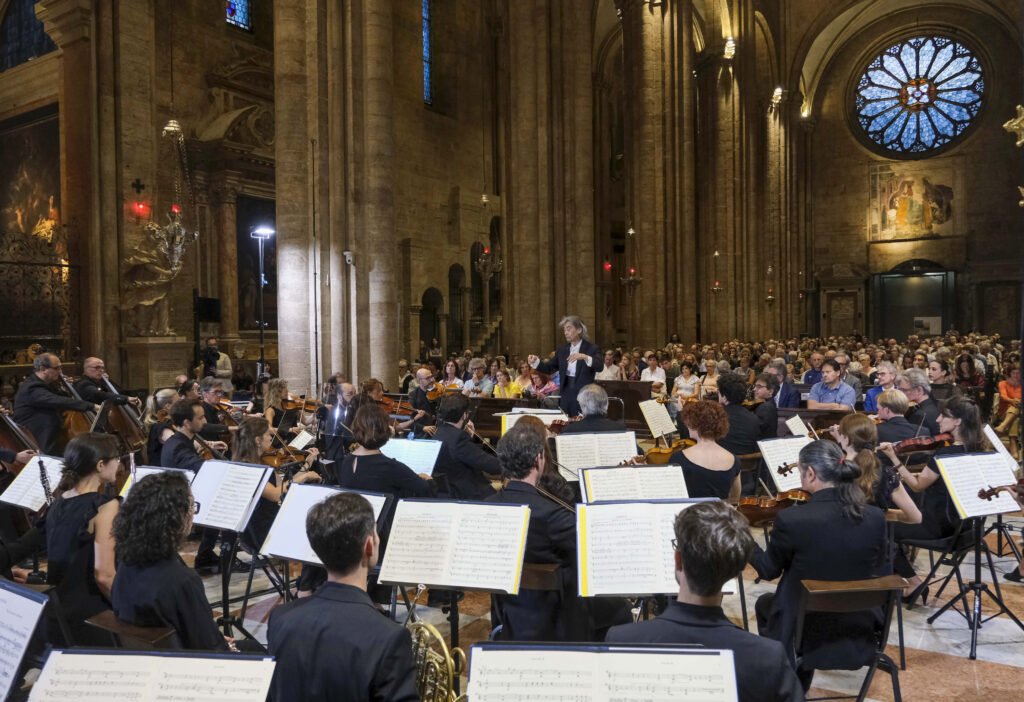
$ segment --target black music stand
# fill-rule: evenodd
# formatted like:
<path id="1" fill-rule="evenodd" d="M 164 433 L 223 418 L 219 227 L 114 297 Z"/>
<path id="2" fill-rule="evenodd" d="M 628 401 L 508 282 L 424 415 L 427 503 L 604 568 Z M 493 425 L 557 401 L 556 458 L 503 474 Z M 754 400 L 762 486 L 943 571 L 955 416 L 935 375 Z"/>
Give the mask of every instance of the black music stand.
<path id="1" fill-rule="evenodd" d="M 239 533 L 221 528 L 221 546 L 220 555 L 221 563 L 220 567 L 222 603 L 222 615 L 216 619 L 217 625 L 223 629 L 225 636 L 232 636 L 232 629 L 237 629 L 245 638 L 256 642 L 263 651 L 267 650 L 244 626 L 241 618 L 231 613 L 229 595 L 232 566 L 238 547 Z M 255 567 L 254 563 L 249 567 Z"/>

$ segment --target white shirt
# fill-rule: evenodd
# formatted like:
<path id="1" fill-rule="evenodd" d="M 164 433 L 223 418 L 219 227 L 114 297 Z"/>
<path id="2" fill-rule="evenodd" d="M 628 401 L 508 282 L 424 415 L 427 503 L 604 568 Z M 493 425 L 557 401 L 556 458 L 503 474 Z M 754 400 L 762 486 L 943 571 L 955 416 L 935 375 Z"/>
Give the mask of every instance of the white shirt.
<path id="1" fill-rule="evenodd" d="M 570 361 L 567 366 L 567 376 L 571 377 L 575 377 L 576 373 L 576 361 Z M 582 339 L 574 344 L 570 344 L 569 356 L 579 353 L 582 341 Z"/>
<path id="2" fill-rule="evenodd" d="M 659 366 L 652 369 L 649 367 L 644 369 L 641 374 L 641 381 L 647 381 L 665 383 L 666 378 L 664 369 Z"/>

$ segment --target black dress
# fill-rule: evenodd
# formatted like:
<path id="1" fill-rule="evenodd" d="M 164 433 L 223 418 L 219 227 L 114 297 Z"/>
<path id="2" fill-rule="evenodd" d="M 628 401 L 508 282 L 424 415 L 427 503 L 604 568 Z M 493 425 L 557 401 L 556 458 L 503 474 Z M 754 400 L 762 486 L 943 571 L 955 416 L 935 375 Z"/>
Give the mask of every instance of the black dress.
<path id="1" fill-rule="evenodd" d="M 879 479 L 875 484 L 872 499 L 872 504 L 884 510 L 895 508 L 892 498 L 892 494 L 899 486 L 901 482 L 899 475 L 891 466 L 882 464 Z"/>
<path id="2" fill-rule="evenodd" d="M 176 555 L 145 567 L 120 564 L 112 586 L 112 599 L 113 609 L 118 619 L 140 626 L 170 626 L 177 632 L 182 648 L 196 650 L 228 650 L 227 643 L 215 624 L 209 602 L 200 576 Z"/>
<path id="3" fill-rule="evenodd" d="M 735 458 L 732 468 L 725 470 L 713 470 L 702 467 L 688 459 L 681 451 L 677 451 L 669 458 L 669 464 L 682 466 L 683 473 L 689 497 L 714 497 L 722 499 L 727 499 L 736 477 L 740 473 L 741 463 L 739 458 Z"/>
<path id="4" fill-rule="evenodd" d="M 47 510 L 43 522 L 46 537 L 48 560 L 48 583 L 55 585 L 62 611 L 76 645 L 109 645 L 109 638 L 99 630 L 85 624 L 85 620 L 109 608 L 109 604 L 100 591 L 95 579 L 95 537 L 88 527 L 103 505 L 111 499 L 96 492 L 89 493 L 56 500 Z"/>
<path id="5" fill-rule="evenodd" d="M 146 456 L 147 464 L 153 466 L 161 466 L 161 453 L 163 446 L 161 438 L 165 430 L 171 430 L 171 426 L 164 422 L 156 422 L 150 426 L 148 433 Z"/>

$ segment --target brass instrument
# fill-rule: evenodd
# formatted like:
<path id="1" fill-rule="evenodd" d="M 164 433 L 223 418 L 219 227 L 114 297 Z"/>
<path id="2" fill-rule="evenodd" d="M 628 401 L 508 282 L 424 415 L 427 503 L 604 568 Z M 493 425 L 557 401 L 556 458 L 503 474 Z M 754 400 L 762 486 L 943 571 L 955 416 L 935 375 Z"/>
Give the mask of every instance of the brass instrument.
<path id="1" fill-rule="evenodd" d="M 467 671 L 467 661 L 465 653 L 457 647 L 450 650 L 438 630 L 429 623 L 418 620 L 416 616 L 416 605 L 425 587 L 420 585 L 413 600 L 405 626 L 410 632 L 412 640 L 412 648 L 416 669 L 416 688 L 421 700 L 425 702 L 465 702 L 466 695 L 456 696 L 454 689 L 455 680 Z"/>

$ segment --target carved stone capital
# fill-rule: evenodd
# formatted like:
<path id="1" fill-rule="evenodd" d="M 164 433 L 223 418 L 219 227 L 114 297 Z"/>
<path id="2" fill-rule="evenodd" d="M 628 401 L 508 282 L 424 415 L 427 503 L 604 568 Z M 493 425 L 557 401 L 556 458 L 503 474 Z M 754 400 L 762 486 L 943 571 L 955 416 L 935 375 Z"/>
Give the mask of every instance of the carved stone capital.
<path id="1" fill-rule="evenodd" d="M 91 24 L 93 13 L 93 0 L 42 0 L 35 5 L 35 15 L 44 25 L 44 30 L 59 47 L 63 48 L 79 40 L 87 40 L 91 38 Z"/>

